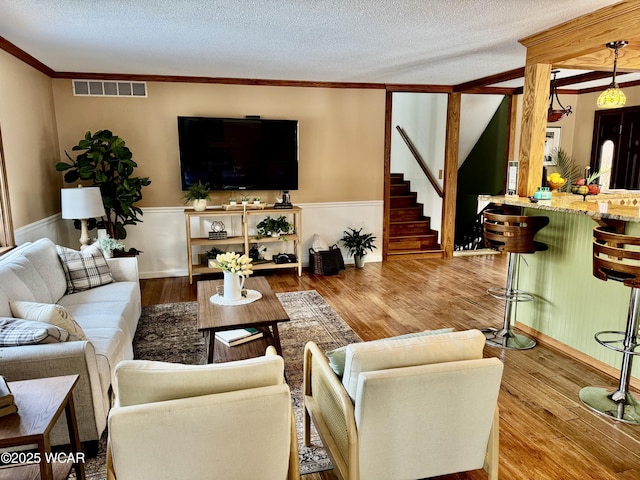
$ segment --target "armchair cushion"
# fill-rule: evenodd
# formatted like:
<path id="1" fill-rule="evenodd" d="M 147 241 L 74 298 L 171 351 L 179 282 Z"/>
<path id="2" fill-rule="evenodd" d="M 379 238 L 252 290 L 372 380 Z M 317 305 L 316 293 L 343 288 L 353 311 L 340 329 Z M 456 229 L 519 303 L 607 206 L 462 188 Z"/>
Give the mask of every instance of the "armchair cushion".
<path id="1" fill-rule="evenodd" d="M 348 345 L 343 346 L 327 352 L 325 354 L 329 360 L 329 364 L 333 370 L 341 379 L 344 373 L 344 367 L 346 359 L 346 350 Z M 429 335 L 435 335 L 443 333 L 449 333 L 453 331 L 453 328 L 442 328 L 444 329 L 428 330 L 391 337 L 381 339 L 373 340 L 373 342 L 399 340 L 407 338 L 411 338 Z"/>
<path id="2" fill-rule="evenodd" d="M 352 400 L 356 398 L 358 379 L 361 372 L 367 372 L 404 367 L 482 358 L 483 349 L 485 344 L 485 336 L 478 330 L 466 330 L 468 331 L 446 333 L 437 335 L 425 336 L 379 342 L 366 342 L 347 346 L 346 353 L 345 367 L 342 383 Z"/>
<path id="3" fill-rule="evenodd" d="M 268 355 L 261 357 L 225 363 L 205 365 L 187 365 L 162 362 L 137 360 L 120 362 L 116 368 L 115 390 L 118 406 L 125 406 L 170 400 L 275 385 L 283 383 L 284 364 L 282 358 L 276 355 Z"/>
<path id="4" fill-rule="evenodd" d="M 292 423 L 290 392 L 286 384 L 157 402 L 149 404 L 112 408 L 108 425 L 113 469 L 118 480 L 166 480 L 184 478 L 256 479 L 260 478 L 285 480 L 289 469 Z"/>

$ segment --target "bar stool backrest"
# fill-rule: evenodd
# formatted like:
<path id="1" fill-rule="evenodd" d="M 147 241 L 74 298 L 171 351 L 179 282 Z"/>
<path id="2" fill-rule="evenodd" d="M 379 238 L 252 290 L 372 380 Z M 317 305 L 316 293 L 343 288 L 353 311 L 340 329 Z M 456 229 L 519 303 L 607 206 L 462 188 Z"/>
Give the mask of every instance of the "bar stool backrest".
<path id="1" fill-rule="evenodd" d="M 546 250 L 546 245 L 534 241 L 535 234 L 549 223 L 549 218 L 544 216 L 527 216 L 506 214 L 499 210 L 488 210 L 484 212 L 484 220 L 483 224 L 484 232 L 485 246 L 502 251 L 513 253 L 534 253 L 537 251 Z"/>
<path id="2" fill-rule="evenodd" d="M 608 231 L 606 227 L 599 226 L 594 228 L 593 235 L 593 276 L 605 281 L 609 279 L 622 282 L 627 286 L 635 288 L 640 287 L 640 237 L 631 236 Z"/>

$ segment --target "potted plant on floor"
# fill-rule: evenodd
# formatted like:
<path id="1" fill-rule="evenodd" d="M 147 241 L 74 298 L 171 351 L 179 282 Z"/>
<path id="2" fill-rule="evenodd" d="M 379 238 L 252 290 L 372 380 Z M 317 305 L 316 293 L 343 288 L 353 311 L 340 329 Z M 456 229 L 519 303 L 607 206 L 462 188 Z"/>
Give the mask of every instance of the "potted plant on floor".
<path id="1" fill-rule="evenodd" d="M 151 182 L 148 177 L 132 176 L 137 164 L 132 158 L 132 153 L 129 148 L 125 146 L 125 141 L 108 130 L 100 130 L 92 135 L 90 131 L 86 132 L 85 136 L 72 150 L 82 152 L 74 159 L 65 151 L 70 163 L 60 162 L 56 164 L 56 171 L 65 172 L 64 181 L 68 183 L 85 182 L 90 186 L 99 186 L 106 214 L 102 219 L 92 223 L 98 227 L 106 229 L 110 237 L 116 240 L 126 239 L 125 225 L 134 225 L 143 221 L 139 218 L 144 213 L 135 204 L 142 199 L 142 188 L 148 186 Z"/>
<path id="2" fill-rule="evenodd" d="M 188 188 L 184 195 L 185 204 L 191 203 L 193 206 L 195 211 L 204 211 L 210 198 L 209 192 L 209 188 L 208 184 L 204 184 L 199 181 Z"/>
<path id="3" fill-rule="evenodd" d="M 377 248 L 373 243 L 376 238 L 372 233 L 362 233 L 363 227 L 358 230 L 351 228 L 346 229 L 340 241 L 347 249 L 349 255 L 353 255 L 356 267 L 361 269 L 364 265 L 367 251 L 373 251 L 373 249 Z"/>

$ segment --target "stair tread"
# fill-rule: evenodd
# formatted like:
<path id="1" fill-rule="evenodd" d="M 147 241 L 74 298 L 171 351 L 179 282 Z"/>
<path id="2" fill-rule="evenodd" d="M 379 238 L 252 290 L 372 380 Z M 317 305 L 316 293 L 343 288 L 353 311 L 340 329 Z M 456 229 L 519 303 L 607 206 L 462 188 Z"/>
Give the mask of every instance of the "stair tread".
<path id="1" fill-rule="evenodd" d="M 415 254 L 426 253 L 439 252 L 443 252 L 440 245 L 436 245 L 432 248 L 419 250 L 417 249 L 392 250 L 387 252 L 387 255 L 402 255 Z"/>
<path id="2" fill-rule="evenodd" d="M 439 233 L 434 230 L 432 230 L 432 231 L 428 233 L 418 234 L 405 235 L 395 236 L 390 236 L 390 240 L 393 239 L 404 239 L 421 238 L 426 237 L 430 238 L 437 235 Z"/>

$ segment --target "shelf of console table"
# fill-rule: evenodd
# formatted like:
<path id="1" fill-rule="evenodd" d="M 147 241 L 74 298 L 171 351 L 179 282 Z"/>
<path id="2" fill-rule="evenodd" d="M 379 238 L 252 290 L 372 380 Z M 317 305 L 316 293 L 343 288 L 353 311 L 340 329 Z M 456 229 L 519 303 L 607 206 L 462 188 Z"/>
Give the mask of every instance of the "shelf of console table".
<path id="1" fill-rule="evenodd" d="M 191 208 L 185 209 L 185 216 L 187 240 L 187 254 L 189 283 L 193 283 L 193 275 L 216 273 L 220 270 L 210 268 L 205 265 L 193 264 L 193 247 L 206 246 L 222 246 L 240 245 L 244 254 L 248 253 L 251 243 L 267 243 L 272 244 L 285 241 L 293 243 L 293 250 L 298 262 L 278 264 L 272 261 L 253 264 L 253 270 L 289 269 L 296 268 L 300 276 L 302 272 L 302 243 L 301 238 L 302 210 L 299 206 L 289 209 L 264 208 L 260 209 L 243 209 L 240 205 L 237 209 L 226 210 L 220 207 L 208 208 L 204 211 L 198 212 Z M 242 218 L 242 235 L 236 235 L 223 239 L 210 239 L 194 235 L 192 225 L 192 219 L 198 219 L 211 216 L 214 221 L 221 217 Z M 249 234 L 248 217 L 263 217 L 269 216 L 277 217 L 281 215 L 293 216 L 294 233 L 273 237 L 259 237 Z"/>

